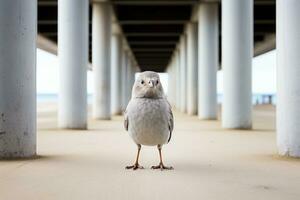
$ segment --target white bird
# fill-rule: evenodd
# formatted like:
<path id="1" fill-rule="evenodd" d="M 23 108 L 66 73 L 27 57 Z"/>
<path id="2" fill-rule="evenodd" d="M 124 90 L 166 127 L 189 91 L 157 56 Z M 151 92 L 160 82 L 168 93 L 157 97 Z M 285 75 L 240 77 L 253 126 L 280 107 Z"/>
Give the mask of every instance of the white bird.
<path id="1" fill-rule="evenodd" d="M 173 129 L 173 116 L 171 107 L 165 96 L 160 80 L 159 76 L 157 73 L 150 71 L 146 71 L 141 73 L 135 82 L 132 89 L 132 95 L 125 112 L 125 118 L 124 125 L 129 134 L 138 147 L 138 150 L 136 160 L 134 164 L 125 168 L 128 169 L 144 169 L 138 163 L 141 145 L 153 146 L 157 146 L 159 151 L 160 161 L 159 165 L 155 166 L 152 166 L 152 169 L 174 169 L 171 167 L 166 167 L 163 163 L 161 150 L 163 145 L 169 142 L 171 138 Z"/>

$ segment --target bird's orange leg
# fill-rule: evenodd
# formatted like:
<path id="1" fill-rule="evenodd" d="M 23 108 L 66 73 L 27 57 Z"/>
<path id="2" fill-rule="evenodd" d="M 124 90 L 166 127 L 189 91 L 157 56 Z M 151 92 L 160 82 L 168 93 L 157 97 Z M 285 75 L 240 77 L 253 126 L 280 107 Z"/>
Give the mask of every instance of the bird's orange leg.
<path id="1" fill-rule="evenodd" d="M 159 151 L 160 161 L 159 165 L 155 166 L 152 166 L 151 169 L 155 169 L 168 170 L 173 170 L 173 167 L 169 166 L 171 167 L 168 167 L 163 164 L 162 157 L 162 151 L 161 153 L 162 148 L 161 145 L 159 145 L 157 146 Z"/>
<path id="2" fill-rule="evenodd" d="M 140 169 L 144 169 L 144 167 L 140 166 L 138 162 L 139 158 L 140 150 L 141 150 L 141 146 L 142 145 L 138 144 L 138 150 L 135 163 L 134 165 L 126 166 L 126 169 L 131 169 L 135 170 Z"/>

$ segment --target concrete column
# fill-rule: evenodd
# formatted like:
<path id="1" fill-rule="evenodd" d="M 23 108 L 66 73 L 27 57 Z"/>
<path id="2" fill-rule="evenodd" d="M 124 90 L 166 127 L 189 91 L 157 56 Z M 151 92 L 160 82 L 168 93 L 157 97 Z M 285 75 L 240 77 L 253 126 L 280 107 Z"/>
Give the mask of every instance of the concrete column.
<path id="1" fill-rule="evenodd" d="M 187 75 L 186 50 L 186 35 L 182 35 L 180 41 L 180 111 L 184 113 L 187 111 Z"/>
<path id="2" fill-rule="evenodd" d="M 193 115 L 197 114 L 198 102 L 198 57 L 197 59 L 198 53 L 198 24 L 194 22 L 191 22 L 187 24 L 187 112 L 189 115 Z"/>
<path id="3" fill-rule="evenodd" d="M 92 46 L 93 50 L 92 53 L 93 67 L 94 79 L 94 87 L 93 110 L 93 117 L 96 119 L 111 119 L 110 103 L 111 99 L 110 76 L 110 71 L 111 37 L 111 5 L 107 2 L 93 2 L 93 13 L 92 26 L 93 24 L 92 33 Z"/>
<path id="4" fill-rule="evenodd" d="M 37 24 L 37 0 L 13 0 L 4 0 L 0 2 L 0 158 L 21 158 L 34 156 L 36 153 L 36 46 Z"/>
<path id="5" fill-rule="evenodd" d="M 122 114 L 122 97 L 121 90 L 122 84 L 121 79 L 122 53 L 122 38 L 119 32 L 114 32 L 112 36 L 112 40 L 111 46 L 112 44 L 111 59 L 111 111 L 113 115 L 117 115 Z"/>
<path id="6" fill-rule="evenodd" d="M 180 93 L 181 95 L 180 90 L 181 83 L 180 80 L 181 75 L 180 66 L 180 50 L 178 49 L 176 49 L 175 55 L 176 71 L 176 90 L 175 88 L 176 96 L 176 109 L 180 110 L 180 100 L 181 98 Z"/>
<path id="7" fill-rule="evenodd" d="M 199 51 L 198 50 L 199 63 L 198 65 L 199 69 L 198 73 L 199 81 L 198 79 L 199 87 L 198 112 L 199 119 L 217 119 L 217 71 L 219 59 L 218 53 L 219 47 L 218 15 L 218 3 L 203 3 L 199 5 L 199 22 L 198 33 L 199 41 L 198 45 Z"/>
<path id="8" fill-rule="evenodd" d="M 279 154 L 287 156 L 300 157 L 300 103 L 300 86 L 299 82 L 300 74 L 300 59 L 299 55 L 300 45 L 300 26 L 299 22 L 300 14 L 300 1 L 296 0 L 277 0 L 277 13 L 276 17 L 277 33 L 276 43 L 277 49 L 277 124 L 277 143 Z"/>
<path id="9" fill-rule="evenodd" d="M 170 89 L 171 89 L 172 93 L 171 91 L 172 97 L 172 106 L 175 107 L 176 107 L 176 98 L 177 98 L 176 94 L 177 90 L 176 85 L 177 79 L 176 75 L 177 77 L 177 63 L 176 52 L 174 52 L 173 60 L 172 65 L 171 71 L 172 77 L 171 84 L 172 84 Z"/>
<path id="10" fill-rule="evenodd" d="M 169 64 L 168 64 L 166 68 L 166 72 L 168 75 L 168 83 L 167 87 L 168 85 L 167 94 L 167 98 L 170 103 L 171 103 L 170 94 L 170 88 L 171 82 L 170 84 L 171 80 L 171 71 L 170 67 L 171 69 L 172 57 L 171 60 Z M 166 90 L 164 87 L 165 91 L 166 93 Z"/>
<path id="11" fill-rule="evenodd" d="M 125 100 L 126 106 L 127 106 L 130 99 L 130 81 L 131 83 L 130 78 L 130 72 L 131 68 L 130 57 L 129 51 L 125 52 L 127 53 L 126 55 L 127 57 L 126 62 L 127 60 L 126 67 L 126 82 L 125 87 L 126 85 L 125 94 Z"/>
<path id="12" fill-rule="evenodd" d="M 133 87 L 135 80 L 135 75 L 137 71 L 137 67 L 135 62 L 132 63 L 131 78 L 131 83 L 130 92 L 130 96 L 131 98 L 132 88 Z"/>
<path id="13" fill-rule="evenodd" d="M 127 105 L 131 97 L 131 92 L 130 94 L 131 86 L 131 68 L 132 66 L 130 54 L 128 54 L 127 64 L 126 77 L 127 75 L 126 81 L 127 79 L 126 84 L 126 103 Z"/>
<path id="14" fill-rule="evenodd" d="M 174 105 L 174 94 L 175 90 L 174 83 L 175 83 L 174 78 L 174 64 L 175 58 L 174 60 L 174 55 L 173 55 L 169 64 L 167 68 L 168 78 L 168 95 L 167 93 L 169 103 L 172 105 Z"/>
<path id="15" fill-rule="evenodd" d="M 252 127 L 252 97 L 251 80 L 253 49 L 253 0 L 222 0 L 222 61 L 224 85 L 224 92 L 222 114 L 222 126 L 225 128 L 229 128 L 248 129 Z"/>
<path id="16" fill-rule="evenodd" d="M 58 124 L 60 128 L 81 129 L 87 129 L 87 78 L 88 56 L 88 12 L 89 0 L 58 0 L 58 47 L 59 69 L 60 84 L 59 95 Z"/>
<path id="17" fill-rule="evenodd" d="M 127 66 L 127 91 L 126 89 L 127 93 L 126 96 L 127 102 L 125 103 L 129 104 L 128 103 L 131 98 L 132 89 L 135 79 L 135 71 L 133 63 L 132 56 L 130 55 L 128 55 Z"/>
<path id="18" fill-rule="evenodd" d="M 127 50 L 123 50 L 122 53 L 123 56 L 122 57 L 121 73 L 122 86 L 122 90 L 121 92 L 122 96 L 121 100 L 122 98 L 122 109 L 124 112 L 126 108 L 128 103 L 127 100 L 127 86 L 128 88 L 127 83 L 127 65 L 128 59 Z"/>
<path id="19" fill-rule="evenodd" d="M 167 94 L 167 98 L 170 103 L 171 103 L 170 100 L 170 84 L 171 80 L 169 79 L 171 79 L 170 74 L 170 70 L 171 72 L 170 67 L 171 64 L 169 63 L 166 68 L 166 72 L 168 75 L 168 86 L 167 84 L 168 88 L 167 93 L 166 93 L 166 89 L 164 87 L 164 91 L 166 94 Z"/>

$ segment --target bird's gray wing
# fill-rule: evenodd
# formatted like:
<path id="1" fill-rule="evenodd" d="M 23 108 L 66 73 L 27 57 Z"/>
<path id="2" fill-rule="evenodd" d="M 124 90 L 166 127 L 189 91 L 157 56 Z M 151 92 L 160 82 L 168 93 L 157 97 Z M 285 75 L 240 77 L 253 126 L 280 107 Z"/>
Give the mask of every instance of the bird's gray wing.
<path id="1" fill-rule="evenodd" d="M 169 102 L 167 100 L 168 112 L 168 124 L 170 135 L 169 133 L 168 143 L 171 139 L 174 126 L 174 120 L 171 106 Z"/>

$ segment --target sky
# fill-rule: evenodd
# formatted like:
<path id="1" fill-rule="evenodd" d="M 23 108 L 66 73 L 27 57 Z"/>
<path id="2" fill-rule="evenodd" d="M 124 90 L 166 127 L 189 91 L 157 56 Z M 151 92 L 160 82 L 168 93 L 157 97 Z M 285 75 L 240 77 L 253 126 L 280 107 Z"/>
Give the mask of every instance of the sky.
<path id="1" fill-rule="evenodd" d="M 272 94 L 276 93 L 276 51 L 274 50 L 267 53 L 257 57 L 253 58 L 252 81 L 252 87 L 253 93 L 258 94 Z M 57 94 L 58 90 L 59 77 L 58 66 L 58 58 L 54 55 L 44 51 L 40 49 L 37 49 L 37 94 Z M 218 71 L 217 78 L 217 83 L 218 93 L 221 94 L 223 93 L 223 74 L 222 70 Z M 88 93 L 92 95 L 93 87 L 93 75 L 92 71 L 88 71 L 88 84 Z M 160 74 L 162 83 L 165 91 L 167 91 L 168 74 Z"/>

